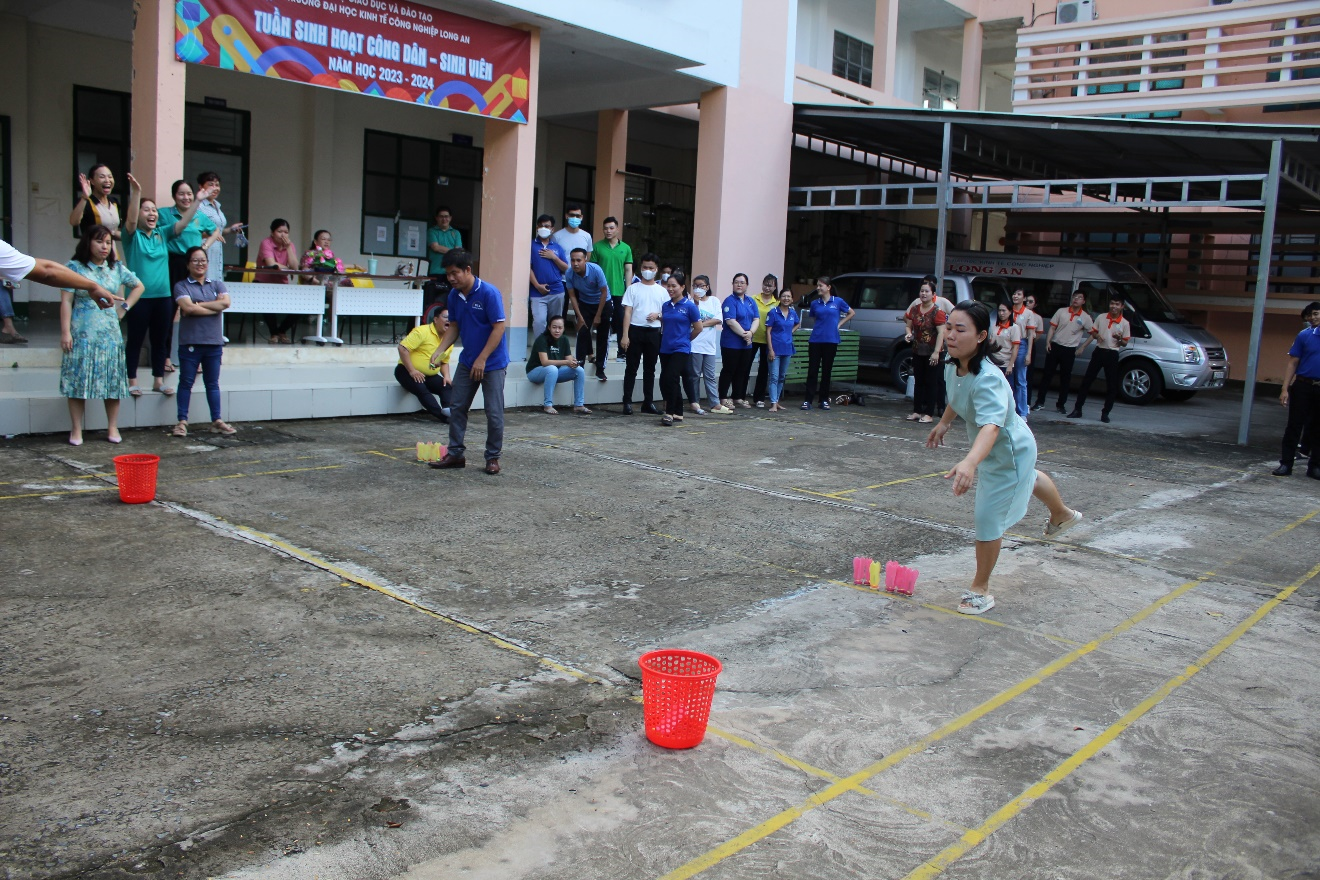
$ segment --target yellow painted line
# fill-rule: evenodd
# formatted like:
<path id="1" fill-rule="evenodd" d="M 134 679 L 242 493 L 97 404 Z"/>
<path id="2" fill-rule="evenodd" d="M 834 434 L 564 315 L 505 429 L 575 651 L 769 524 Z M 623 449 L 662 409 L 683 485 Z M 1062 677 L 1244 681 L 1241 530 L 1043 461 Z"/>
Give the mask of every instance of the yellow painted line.
<path id="1" fill-rule="evenodd" d="M 823 493 L 797 487 L 787 487 L 789 491 L 792 491 L 843 502 L 854 503 L 858 503 L 851 499 L 838 494 L 830 493 Z M 877 505 L 871 503 L 861 502 L 869 507 L 876 507 Z M 850 492 L 856 490 L 846 490 Z"/>
<path id="2" fill-rule="evenodd" d="M 707 733 L 759 754 L 770 757 L 790 767 L 801 771 L 809 775 L 832 782 L 838 781 L 839 776 L 792 757 L 776 749 L 766 747 L 727 731 L 708 725 Z M 941 824 L 961 834 L 965 834 L 971 830 L 964 826 L 893 798 L 863 787 L 858 787 L 856 791 L 869 797 L 883 801 L 891 805 L 925 821 Z"/>
<path id="3" fill-rule="evenodd" d="M 370 455 L 374 455 L 388 458 L 394 460 L 401 461 L 405 460 L 400 457 L 374 450 L 368 450 L 361 454 Z"/>
<path id="4" fill-rule="evenodd" d="M 1145 607 L 1102 635 L 1047 664 L 1034 674 L 1020 681 L 919 739 L 850 776 L 842 778 L 803 802 L 788 808 L 663 876 L 660 880 L 687 880 L 794 822 L 798 818 L 848 792 L 857 790 L 866 782 L 912 756 L 924 752 L 929 746 L 970 725 L 1052 677 L 1146 619 L 1164 607 L 1216 575 L 1213 570 L 1181 585 Z M 1263 541 L 1269 541 L 1320 514 L 1317 509 L 1267 536 Z M 1320 571 L 1319 564 L 1286 591 L 1287 595 Z M 1227 568 L 1244 558 L 1249 550 L 1245 549 L 1219 567 Z M 1277 598 L 1264 606 L 1266 613 L 1282 600 Z"/>
<path id="5" fill-rule="evenodd" d="M 908 874 L 905 880 L 928 880 L 941 874 L 945 869 L 1009 822 L 1098 753 L 1185 683 L 1204 669 L 1265 617 L 1286 600 L 1302 585 L 1320 573 L 1319 563 L 1305 575 L 1275 595 L 1179 674 L 1167 680 L 1149 696 L 1104 731 L 1058 765 L 1044 777 L 1004 805 L 977 828 L 968 831 L 955 843 Z"/>
<path id="6" fill-rule="evenodd" d="M 84 473 L 77 475 L 53 476 L 46 476 L 0 482 L 0 485 L 21 485 L 31 483 L 38 483 L 64 481 L 71 481 L 95 479 L 112 475 L 99 473 Z"/>
<path id="7" fill-rule="evenodd" d="M 1269 537 L 1274 538 L 1291 531 L 1301 525 L 1309 521 L 1320 514 L 1320 509 L 1316 509 L 1301 518 L 1271 534 Z"/>
<path id="8" fill-rule="evenodd" d="M 441 621 L 464 632 L 484 638 L 498 648 L 535 660 L 547 668 L 590 683 L 605 684 L 604 680 L 564 665 L 507 640 L 452 617 L 429 609 L 415 601 L 369 579 L 356 574 L 270 535 L 236 524 L 227 524 L 235 531 L 348 581 L 386 596 L 428 616 Z"/>
<path id="9" fill-rule="evenodd" d="M 38 492 L 0 496 L 0 501 L 26 498 L 74 495 L 117 490 L 117 485 L 98 486 L 81 489 Z"/>
<path id="10" fill-rule="evenodd" d="M 856 492 L 883 488 L 931 478 L 944 476 L 947 471 L 939 471 L 939 472 L 903 478 L 863 487 L 839 490 L 831 493 L 824 493 L 796 487 L 789 487 L 789 490 L 831 499 L 856 503 L 854 499 L 846 497 Z M 867 506 L 877 506 L 872 503 Z"/>
<path id="11" fill-rule="evenodd" d="M 814 794 L 801 803 L 788 808 L 663 876 L 660 880 L 687 880 L 789 825 L 805 814 L 849 792 L 857 791 L 864 783 L 914 755 L 922 753 L 933 744 L 965 728 L 1047 680 L 1204 582 L 1212 575 L 1208 573 L 1174 589 L 1102 635 L 1053 661 L 1036 672 L 910 744 L 889 754 L 880 760 Z"/>
<path id="12" fill-rule="evenodd" d="M 883 488 L 915 481 L 923 480 L 935 477 L 943 477 L 948 471 L 942 470 L 937 472 L 916 476 L 898 479 L 868 486 L 858 489 L 844 490 L 849 493 L 859 491 Z"/>

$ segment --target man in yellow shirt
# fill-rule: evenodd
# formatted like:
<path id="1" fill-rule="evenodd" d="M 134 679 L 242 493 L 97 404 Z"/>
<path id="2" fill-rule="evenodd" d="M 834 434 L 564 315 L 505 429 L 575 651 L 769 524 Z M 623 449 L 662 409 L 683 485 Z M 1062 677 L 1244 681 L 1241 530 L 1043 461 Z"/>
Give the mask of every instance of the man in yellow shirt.
<path id="1" fill-rule="evenodd" d="M 448 422 L 451 390 L 450 359 L 453 349 L 452 345 L 441 355 L 437 367 L 431 367 L 431 358 L 438 347 L 449 325 L 447 309 L 439 309 L 431 322 L 423 324 L 412 330 L 398 345 L 399 362 L 395 370 L 395 377 L 401 386 L 418 398 L 425 410 L 444 423 Z"/>

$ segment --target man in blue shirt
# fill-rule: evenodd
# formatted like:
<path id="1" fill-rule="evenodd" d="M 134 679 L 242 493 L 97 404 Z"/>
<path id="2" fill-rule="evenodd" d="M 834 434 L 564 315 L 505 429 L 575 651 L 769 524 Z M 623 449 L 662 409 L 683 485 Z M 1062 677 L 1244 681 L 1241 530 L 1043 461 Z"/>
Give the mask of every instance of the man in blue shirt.
<path id="1" fill-rule="evenodd" d="M 1320 454 L 1315 443 L 1320 425 L 1320 302 L 1312 302 L 1303 309 L 1302 314 L 1309 326 L 1299 333 L 1288 353 L 1289 360 L 1280 397 L 1280 403 L 1288 409 L 1288 421 L 1283 435 L 1280 465 L 1272 473 L 1276 476 L 1287 476 L 1291 474 L 1296 455 L 1298 440 L 1307 426 L 1312 444 L 1307 475 L 1314 479 L 1320 479 Z"/>
<path id="2" fill-rule="evenodd" d="M 554 218 L 547 214 L 541 214 L 536 220 L 536 234 L 531 245 L 530 272 L 530 306 L 529 310 L 533 341 L 545 331 L 549 319 L 564 314 L 564 284 L 563 277 L 568 268 L 568 258 L 562 247 L 551 240 L 554 229 Z"/>
<path id="3" fill-rule="evenodd" d="M 499 475 L 504 425 L 504 387 L 509 355 L 505 334 L 506 320 L 501 291 L 474 276 L 472 254 L 461 248 L 446 252 L 443 263 L 450 288 L 448 307 L 450 323 L 431 359 L 431 365 L 437 368 L 442 354 L 458 339 L 462 345 L 458 366 L 453 372 L 449 446 L 445 455 L 438 461 L 430 463 L 430 467 L 442 469 L 462 468 L 466 466 L 464 440 L 469 411 L 479 386 L 483 394 L 487 425 L 484 473 Z"/>
<path id="4" fill-rule="evenodd" d="M 587 250 L 578 246 L 570 252 L 570 270 L 563 276 L 567 295 L 577 321 L 576 357 L 581 364 L 593 360 L 593 333 L 597 338 L 597 346 L 601 357 L 595 358 L 596 376 L 601 381 L 606 381 L 605 366 L 610 329 L 609 312 L 611 296 L 603 271 L 599 265 L 589 262 Z"/>

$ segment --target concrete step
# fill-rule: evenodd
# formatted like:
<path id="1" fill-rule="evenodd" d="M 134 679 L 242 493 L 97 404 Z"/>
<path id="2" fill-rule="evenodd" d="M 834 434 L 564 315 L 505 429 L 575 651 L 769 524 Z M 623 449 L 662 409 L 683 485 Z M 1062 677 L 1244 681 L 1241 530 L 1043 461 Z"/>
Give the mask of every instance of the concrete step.
<path id="1" fill-rule="evenodd" d="M 399 386 L 393 376 L 394 360 L 381 364 L 337 364 L 321 362 L 231 366 L 229 350 L 221 376 L 221 409 L 225 420 L 239 422 L 390 414 L 420 411 L 419 402 Z M 64 432 L 70 427 L 67 401 L 59 392 L 59 367 L 30 367 L 0 371 L 0 435 Z M 150 392 L 121 402 L 119 424 L 125 428 L 173 425 L 177 417 L 175 397 Z M 522 362 L 511 364 L 506 376 L 505 397 L 506 408 L 539 407 L 543 404 L 543 387 L 527 381 Z M 584 391 L 588 406 L 621 401 L 623 365 L 617 365 L 610 380 L 603 383 L 589 375 Z M 202 424 L 210 419 L 201 378 L 193 387 L 189 421 Z M 90 431 L 105 428 L 104 406 L 96 400 L 88 403 L 86 422 Z M 572 408 L 572 383 L 560 383 L 554 397 L 556 408 Z M 481 409 L 485 403 L 479 392 L 472 408 Z M 140 371 L 139 381 L 150 382 L 149 375 Z M 389 355 L 377 346 L 376 355 Z"/>

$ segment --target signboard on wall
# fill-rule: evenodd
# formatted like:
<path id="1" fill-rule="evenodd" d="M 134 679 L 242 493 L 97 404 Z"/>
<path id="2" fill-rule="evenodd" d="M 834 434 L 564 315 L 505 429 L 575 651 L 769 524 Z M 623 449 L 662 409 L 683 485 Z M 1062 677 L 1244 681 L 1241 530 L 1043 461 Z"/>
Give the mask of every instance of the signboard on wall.
<path id="1" fill-rule="evenodd" d="M 176 56 L 181 61 L 525 123 L 529 97 L 530 35 L 526 32 L 399 0 L 175 0 Z"/>

